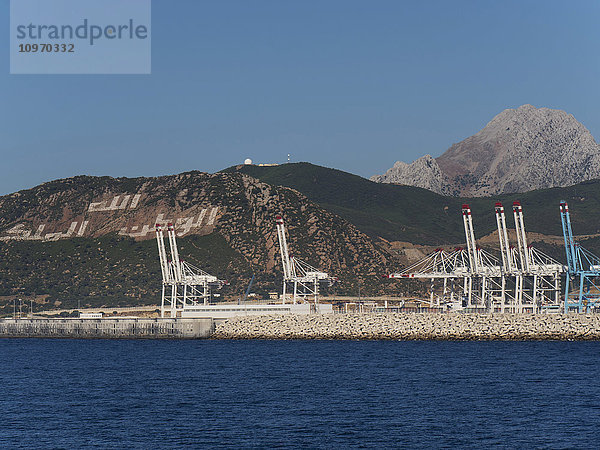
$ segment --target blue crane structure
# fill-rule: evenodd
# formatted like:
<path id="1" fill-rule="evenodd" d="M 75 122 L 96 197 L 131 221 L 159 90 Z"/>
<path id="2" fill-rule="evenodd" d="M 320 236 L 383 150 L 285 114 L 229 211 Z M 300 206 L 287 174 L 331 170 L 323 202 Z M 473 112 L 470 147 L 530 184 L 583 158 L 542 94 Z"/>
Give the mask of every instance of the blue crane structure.
<path id="1" fill-rule="evenodd" d="M 574 310 L 578 312 L 590 312 L 594 309 L 600 306 L 600 259 L 595 255 L 584 248 L 576 242 L 573 236 L 568 205 L 566 201 L 560 201 L 560 211 L 568 268 L 565 285 L 564 306 L 565 313 Z"/>
<path id="2" fill-rule="evenodd" d="M 250 291 L 252 287 L 255 280 L 255 275 L 253 272 L 251 279 L 247 288 L 244 295 L 243 299 L 244 303 L 247 299 L 250 293 Z"/>

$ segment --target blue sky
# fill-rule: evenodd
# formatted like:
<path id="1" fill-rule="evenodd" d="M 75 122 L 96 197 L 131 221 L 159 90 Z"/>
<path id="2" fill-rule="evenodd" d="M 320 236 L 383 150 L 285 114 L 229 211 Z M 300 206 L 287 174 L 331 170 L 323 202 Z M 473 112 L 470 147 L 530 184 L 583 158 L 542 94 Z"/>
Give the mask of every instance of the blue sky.
<path id="1" fill-rule="evenodd" d="M 383 172 L 397 160 L 411 161 L 427 153 L 437 157 L 451 145 L 478 131 L 501 110 L 527 103 L 568 110 L 600 140 L 600 44 L 600 1 L 462 1 L 246 0 L 242 1 L 152 0 L 152 75 L 9 75 L 9 32 L 0 34 L 0 128 L 2 159 L 0 194 L 34 186 L 44 181 L 81 174 L 121 176 L 151 176 L 195 169 L 212 172 L 242 162 L 247 156 L 258 162 L 284 162 L 289 152 L 293 161 L 308 161 L 366 176 Z M 0 0 L 0 23 L 9 30 L 9 0 Z"/>

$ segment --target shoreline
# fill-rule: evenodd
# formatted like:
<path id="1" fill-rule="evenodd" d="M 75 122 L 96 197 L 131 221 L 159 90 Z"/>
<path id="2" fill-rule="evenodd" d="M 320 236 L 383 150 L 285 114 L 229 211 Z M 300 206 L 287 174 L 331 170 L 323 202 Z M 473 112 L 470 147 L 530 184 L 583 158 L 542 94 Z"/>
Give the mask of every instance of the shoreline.
<path id="1" fill-rule="evenodd" d="M 370 314 L 357 314 L 299 315 L 238 317 L 216 323 L 211 339 L 226 340 L 401 340 L 409 341 L 422 340 L 475 341 L 543 341 L 547 340 L 564 341 L 600 340 L 600 315 L 590 314 L 480 314 L 467 314 L 455 313 L 443 314 L 421 313 L 374 313 Z"/>
<path id="2" fill-rule="evenodd" d="M 187 319 L 110 318 L 86 319 L 69 318 L 59 319 L 0 319 L 0 337 L 31 337 L 113 339 L 201 339 L 224 340 L 382 340 L 417 341 L 600 341 L 600 314 L 498 314 L 456 313 L 439 314 L 431 313 L 367 313 L 361 314 L 282 314 L 255 316 L 241 316 L 223 320 L 214 320 L 209 318 Z"/>
<path id="3" fill-rule="evenodd" d="M 205 339 L 210 337 L 214 329 L 213 319 L 151 318 L 127 317 L 129 318 L 110 317 L 108 318 L 38 318 L 0 319 L 0 338 L 69 338 L 92 339 Z"/>

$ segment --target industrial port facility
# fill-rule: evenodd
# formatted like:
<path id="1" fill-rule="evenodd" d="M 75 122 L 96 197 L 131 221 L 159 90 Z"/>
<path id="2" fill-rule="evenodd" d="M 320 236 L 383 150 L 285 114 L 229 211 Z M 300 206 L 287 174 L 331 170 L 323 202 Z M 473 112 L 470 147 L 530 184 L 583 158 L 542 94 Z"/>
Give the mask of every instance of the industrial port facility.
<path id="1" fill-rule="evenodd" d="M 512 313 L 593 312 L 600 304 L 600 289 L 597 281 L 600 276 L 600 259 L 579 245 L 573 236 L 568 206 L 564 201 L 559 204 L 567 259 L 567 266 L 531 246 L 528 241 L 522 205 L 516 200 L 512 206 L 515 241 L 511 242 L 504 206 L 499 201 L 495 205 L 495 210 L 500 258 L 481 248 L 475 237 L 472 211 L 468 204 L 462 205 L 462 213 L 466 245 L 450 251 L 440 248 L 419 261 L 398 272 L 388 274 L 388 278 L 410 279 L 429 283 L 428 296 L 420 301 L 431 310 L 494 313 Z M 332 286 L 338 279 L 289 254 L 285 225 L 281 214 L 275 218 L 283 275 L 282 292 L 279 303 L 259 304 L 252 302 L 233 304 L 209 302 L 210 292 L 221 288 L 227 283 L 180 259 L 174 224 L 167 224 L 170 260 L 167 256 L 162 225 L 156 224 L 156 236 L 162 275 L 162 292 L 161 317 L 168 313 L 171 318 L 211 317 L 217 319 L 224 319 L 236 316 L 287 313 L 307 314 L 313 312 L 332 312 L 332 305 L 319 303 L 320 286 Z M 387 307 L 375 309 L 386 311 Z"/>
<path id="2" fill-rule="evenodd" d="M 451 310 L 465 310 L 473 312 L 498 312 L 527 313 L 549 312 L 560 308 L 560 276 L 565 270 L 564 266 L 530 245 L 528 243 L 522 206 L 519 202 L 513 202 L 513 214 L 517 241 L 515 247 L 510 242 L 505 213 L 503 205 L 497 202 L 495 208 L 500 254 L 500 260 L 478 246 L 475 236 L 472 213 L 468 204 L 463 205 L 462 212 L 466 243 L 466 248 L 458 248 L 450 252 L 440 248 L 422 260 L 398 273 L 389 274 L 389 278 L 413 278 L 431 280 L 429 302 L 430 306 L 444 306 Z"/>
<path id="3" fill-rule="evenodd" d="M 526 230 L 524 210 L 520 202 L 516 201 L 512 205 L 512 214 L 508 217 L 502 204 L 498 201 L 494 206 L 497 229 L 498 252 L 483 249 L 477 243 L 473 213 L 468 204 L 462 205 L 462 220 L 466 245 L 452 249 L 439 248 L 415 263 L 385 277 L 392 279 L 402 279 L 419 283 L 415 288 L 422 290 L 426 285 L 427 294 L 413 301 L 418 304 L 418 311 L 484 313 L 526 313 L 531 314 L 561 312 L 595 313 L 600 306 L 600 258 L 583 248 L 576 240 L 573 233 L 568 204 L 562 200 L 559 207 L 567 265 L 561 263 L 530 244 Z M 160 318 L 183 319 L 208 318 L 219 320 L 240 316 L 280 314 L 304 314 L 333 312 L 332 302 L 319 300 L 323 287 L 332 287 L 338 279 L 296 257 L 290 252 L 286 227 L 282 215 L 276 214 L 274 224 L 277 235 L 282 273 L 281 293 L 263 302 L 247 301 L 254 276 L 244 296 L 235 302 L 214 301 L 215 293 L 227 285 L 226 281 L 195 266 L 184 260 L 179 253 L 177 224 L 155 224 L 158 259 L 162 276 Z M 341 312 L 399 312 L 411 310 L 412 305 L 383 303 L 358 301 L 348 298 L 341 308 L 338 300 L 337 310 Z M 83 314 L 81 319 L 99 319 L 95 316 Z M 508 222 L 511 215 L 515 229 L 509 229 Z"/>
<path id="4" fill-rule="evenodd" d="M 156 237 L 162 276 L 162 296 L 160 313 L 163 318 L 168 311 L 170 318 L 201 318 L 226 319 L 231 317 L 247 315 L 284 314 L 290 313 L 301 314 L 332 312 L 332 304 L 319 304 L 319 290 L 321 285 L 332 286 L 338 279 L 289 254 L 284 219 L 279 214 L 275 220 L 278 236 L 283 273 L 283 291 L 280 303 L 259 304 L 246 302 L 235 304 L 218 303 L 210 304 L 211 291 L 220 289 L 227 283 L 180 259 L 175 228 L 171 222 L 166 226 L 171 259 L 168 259 L 162 226 L 156 223 Z"/>
<path id="5" fill-rule="evenodd" d="M 600 289 L 598 283 L 600 275 L 600 259 L 577 243 L 573 235 L 568 205 L 565 201 L 560 201 L 560 214 L 567 262 L 566 266 L 545 254 L 528 243 L 523 211 L 520 202 L 515 201 L 512 206 L 516 238 L 515 246 L 510 241 L 504 207 L 497 201 L 495 208 L 500 260 L 478 246 L 475 237 L 472 213 L 468 204 L 463 205 L 462 212 L 466 243 L 466 247 L 448 251 L 439 249 L 423 259 L 399 272 L 390 274 L 388 278 L 402 278 L 426 280 L 430 282 L 428 305 L 432 307 L 443 307 L 449 310 L 461 310 L 471 312 L 529 313 L 570 312 L 595 312 L 600 304 Z M 564 292 L 560 287 L 564 277 Z"/>
<path id="6" fill-rule="evenodd" d="M 522 204 L 516 200 L 512 206 L 515 231 L 509 230 L 503 204 L 495 203 L 495 209 L 500 259 L 477 245 L 471 208 L 465 203 L 462 210 L 466 246 L 450 250 L 438 249 L 416 263 L 385 277 L 429 284 L 428 296 L 420 300 L 429 312 L 500 313 L 500 317 L 529 317 L 533 319 L 477 321 L 466 317 L 485 317 L 480 314 L 395 314 L 404 310 L 379 306 L 349 314 L 322 315 L 334 312 L 331 303 L 320 301 L 321 287 L 336 284 L 336 278 L 290 254 L 283 217 L 279 214 L 275 218 L 283 276 L 281 294 L 278 301 L 263 302 L 246 301 L 252 280 L 243 300 L 236 303 L 212 302 L 213 294 L 228 283 L 180 258 L 176 226 L 156 224 L 155 231 L 162 278 L 162 297 L 159 318 L 121 317 L 104 317 L 96 313 L 86 313 L 77 318 L 18 318 L 0 320 L 0 337 L 164 338 L 205 338 L 213 336 L 228 338 L 302 338 L 437 339 L 596 339 L 600 334 L 596 322 L 560 319 L 566 315 L 558 314 L 548 323 L 541 314 L 556 313 L 594 313 L 600 308 L 600 259 L 580 245 L 574 237 L 567 202 L 559 202 L 567 265 L 562 264 L 528 243 Z M 291 322 L 283 318 L 274 322 L 269 317 L 291 314 L 305 317 Z M 363 322 L 367 312 L 380 313 L 372 322 Z"/>

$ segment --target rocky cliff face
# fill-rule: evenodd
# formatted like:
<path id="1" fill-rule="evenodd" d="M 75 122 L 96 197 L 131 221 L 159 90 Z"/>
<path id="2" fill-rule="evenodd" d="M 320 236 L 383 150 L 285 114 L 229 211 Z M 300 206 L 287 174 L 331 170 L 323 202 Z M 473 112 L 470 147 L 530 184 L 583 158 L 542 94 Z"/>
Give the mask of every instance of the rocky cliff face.
<path id="1" fill-rule="evenodd" d="M 414 186 L 424 188 L 439 193 L 443 193 L 446 187 L 446 179 L 435 159 L 431 155 L 426 155 L 409 164 L 401 161 L 397 161 L 392 168 L 382 175 L 376 175 L 370 178 L 373 181 L 383 183 L 390 183 Z"/>
<path id="2" fill-rule="evenodd" d="M 353 225 L 311 202 L 299 192 L 289 188 L 272 186 L 240 173 L 211 174 L 191 172 L 167 177 L 126 179 L 79 177 L 56 181 L 0 198 L 0 252 L 3 256 L 0 267 L 4 275 L 0 283 L 0 295 L 32 295 L 61 294 L 53 288 L 62 281 L 72 297 L 86 292 L 95 296 L 136 297 L 159 293 L 160 281 L 157 251 L 153 243 L 155 224 L 173 223 L 182 246 L 187 247 L 181 254 L 182 259 L 192 255 L 190 262 L 228 280 L 239 280 L 236 293 L 247 284 L 252 273 L 256 273 L 258 286 L 271 290 L 277 288 L 280 275 L 279 250 L 274 218 L 279 213 L 286 221 L 290 249 L 296 256 L 348 282 L 357 275 L 366 277 L 384 274 L 388 256 Z M 136 286 L 136 280 L 143 280 L 144 286 Z M 83 290 L 72 289 L 81 284 Z M 209 240 L 196 240 L 200 236 Z"/>
<path id="3" fill-rule="evenodd" d="M 589 131 L 570 114 L 560 110 L 524 105 L 516 109 L 505 110 L 492 119 L 480 132 L 452 146 L 436 160 L 427 155 L 410 164 L 398 162 L 383 175 L 371 177 L 373 181 L 419 186 L 442 194 L 458 196 L 487 196 L 503 193 L 522 192 L 543 188 L 572 185 L 589 179 L 600 178 L 600 148 Z"/>

